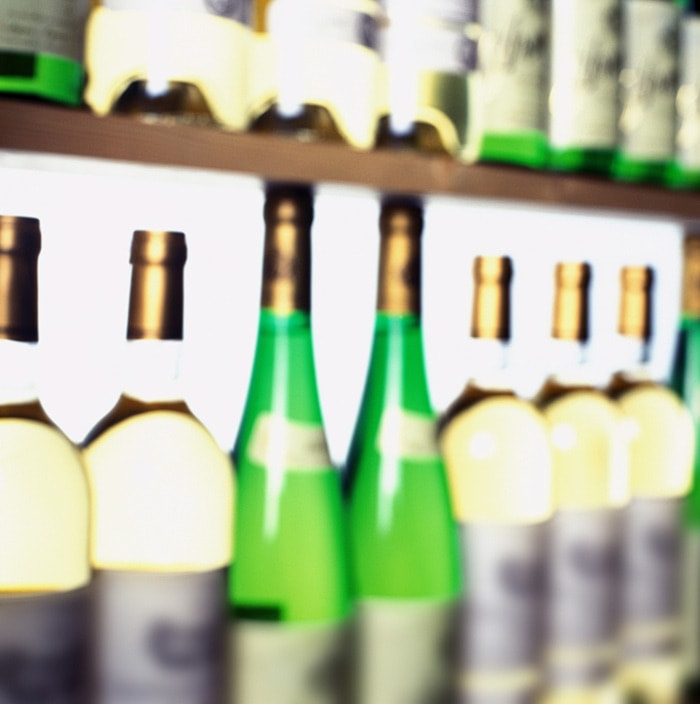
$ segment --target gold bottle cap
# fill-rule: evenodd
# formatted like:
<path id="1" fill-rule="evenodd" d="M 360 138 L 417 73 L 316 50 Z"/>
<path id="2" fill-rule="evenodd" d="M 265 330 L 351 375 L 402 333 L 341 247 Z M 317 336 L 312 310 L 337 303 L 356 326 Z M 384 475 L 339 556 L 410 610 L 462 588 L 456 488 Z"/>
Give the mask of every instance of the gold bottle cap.
<path id="1" fill-rule="evenodd" d="M 264 211 L 265 229 L 262 293 L 261 304 L 279 314 L 310 310 L 311 236 L 311 227 L 313 219 L 313 192 L 311 187 L 280 184 L 272 184 L 267 187 Z"/>
<path id="2" fill-rule="evenodd" d="M 183 290 L 184 268 L 187 255 L 185 236 L 182 232 L 137 230 L 133 235 L 130 260 L 132 268 L 127 336 L 128 340 L 141 339 L 181 340 L 183 335 Z"/>
<path id="3" fill-rule="evenodd" d="M 561 262 L 556 265 L 555 272 L 555 297 L 552 328 L 552 336 L 557 339 L 583 341 L 589 340 L 589 306 L 588 293 L 591 276 L 591 269 L 589 264 L 581 262 Z"/>
<path id="4" fill-rule="evenodd" d="M 28 342 L 38 342 L 38 291 L 37 262 L 41 246 L 40 221 L 34 217 L 0 216 L 0 338 Z"/>
<path id="5" fill-rule="evenodd" d="M 510 286 L 513 272 L 511 258 L 499 256 L 480 256 L 475 259 L 473 268 L 475 287 L 471 331 L 472 337 L 489 339 L 510 340 Z"/>
<path id="6" fill-rule="evenodd" d="M 407 197 L 387 197 L 382 202 L 379 223 L 380 235 L 379 282 L 377 298 L 377 310 L 396 314 L 411 313 L 420 314 L 421 274 L 421 237 L 423 229 L 423 210 L 419 199 Z"/>
<path id="7" fill-rule="evenodd" d="M 700 316 L 700 232 L 688 233 L 684 240 L 683 251 L 683 276 L 682 299 L 682 312 L 696 316 Z"/>
<path id="8" fill-rule="evenodd" d="M 653 272 L 651 268 L 644 266 L 628 266 L 621 269 L 621 293 L 618 326 L 618 331 L 621 335 L 638 338 L 647 341 L 651 336 L 651 290 L 653 282 Z"/>

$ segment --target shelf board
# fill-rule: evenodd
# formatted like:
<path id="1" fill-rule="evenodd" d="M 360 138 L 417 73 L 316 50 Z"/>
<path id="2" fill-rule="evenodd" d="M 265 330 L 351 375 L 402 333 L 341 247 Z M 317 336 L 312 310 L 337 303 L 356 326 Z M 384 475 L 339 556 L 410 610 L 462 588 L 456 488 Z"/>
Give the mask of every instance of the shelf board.
<path id="1" fill-rule="evenodd" d="M 283 137 L 225 132 L 216 128 L 177 124 L 150 124 L 123 116 L 97 117 L 84 108 L 69 108 L 14 99 L 0 97 L 0 150 L 70 156 L 149 165 L 203 169 L 250 175 L 267 180 L 341 184 L 373 188 L 378 191 L 452 196 L 542 206 L 589 209 L 642 217 L 657 217 L 683 222 L 700 221 L 700 192 L 678 191 L 652 186 L 617 183 L 600 178 L 484 164 L 465 165 L 444 156 L 382 150 L 361 152 L 339 144 L 303 143 Z"/>

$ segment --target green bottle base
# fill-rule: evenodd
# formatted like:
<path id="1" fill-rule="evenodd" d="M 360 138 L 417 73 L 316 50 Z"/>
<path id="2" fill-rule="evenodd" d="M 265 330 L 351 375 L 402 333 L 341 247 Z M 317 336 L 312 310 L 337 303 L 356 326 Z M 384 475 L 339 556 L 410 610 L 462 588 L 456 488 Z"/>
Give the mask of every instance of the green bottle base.
<path id="1" fill-rule="evenodd" d="M 0 51 L 0 93 L 26 95 L 75 106 L 81 104 L 84 74 L 81 64 L 75 61 L 54 55 Z"/>
<path id="2" fill-rule="evenodd" d="M 681 168 L 677 163 L 672 163 L 667 170 L 666 185 L 673 188 L 686 189 L 700 189 L 700 170 L 692 171 Z"/>
<path id="3" fill-rule="evenodd" d="M 540 132 L 518 132 L 513 134 L 503 133 L 487 133 L 483 135 L 479 157 L 480 161 L 508 163 L 538 169 L 547 167 L 549 149 L 547 140 L 544 134 Z"/>
<path id="4" fill-rule="evenodd" d="M 609 149 L 594 149 L 568 148 L 558 149 L 550 146 L 548 163 L 549 169 L 564 171 L 575 171 L 607 175 L 610 173 L 615 150 Z"/>
<path id="5" fill-rule="evenodd" d="M 620 181 L 640 183 L 650 183 L 662 185 L 667 182 L 670 161 L 651 161 L 630 159 L 619 153 L 613 158 L 612 167 L 612 177 Z"/>

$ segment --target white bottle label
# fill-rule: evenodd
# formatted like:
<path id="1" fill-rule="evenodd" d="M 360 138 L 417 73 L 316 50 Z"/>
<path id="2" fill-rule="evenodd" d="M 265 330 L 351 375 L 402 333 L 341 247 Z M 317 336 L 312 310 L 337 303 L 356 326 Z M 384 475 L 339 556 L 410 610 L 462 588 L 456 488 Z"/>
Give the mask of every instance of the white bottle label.
<path id="1" fill-rule="evenodd" d="M 155 702 L 214 704 L 220 700 L 225 666 L 226 627 L 225 606 L 226 570 L 220 570 L 198 573 L 162 573 L 114 570 L 100 570 L 95 572 L 92 619 L 95 637 L 95 658 L 97 698 L 102 704 L 131 704 L 142 701 Z"/>
<path id="2" fill-rule="evenodd" d="M 452 685 L 456 644 L 457 606 L 454 601 L 434 600 L 364 599 L 358 603 L 358 665 L 357 683 L 359 700 L 366 704 L 404 704 L 409 701 L 424 704 L 440 704 L 449 701 Z"/>
<path id="3" fill-rule="evenodd" d="M 20 702 L 55 702 L 59 704 L 79 704 L 85 701 L 87 680 L 85 668 L 85 657 L 87 653 L 87 629 L 88 619 L 87 588 L 60 593 L 13 596 L 3 595 L 0 599 L 0 704 L 16 704 Z"/>
<path id="4" fill-rule="evenodd" d="M 620 0 L 553 0 L 552 11 L 550 68 L 551 76 L 550 113 L 550 141 L 556 148 L 568 147 L 613 149 L 616 145 L 617 127 L 617 93 L 619 77 L 620 51 Z"/>
<path id="5" fill-rule="evenodd" d="M 700 15 L 688 15 L 683 17 L 681 25 L 680 50 L 680 84 L 677 101 L 679 120 L 679 126 L 677 136 L 677 158 L 680 166 L 691 171 L 700 170 Z"/>
<path id="6" fill-rule="evenodd" d="M 52 54 L 77 61 L 81 59 L 83 51 L 82 45 L 84 26 L 89 8 L 87 0 L 53 0 L 46 2 L 23 0 L 4 0 L 0 5 L 0 50 Z M 0 69 L 0 75 L 6 74 Z"/>
<path id="7" fill-rule="evenodd" d="M 549 23 L 548 4 L 543 0 L 481 0 L 480 9 L 481 34 L 478 46 L 479 67 L 482 73 L 483 127 L 486 132 L 501 131 L 509 132 L 539 130 L 544 130 L 546 121 L 547 73 Z"/>
<path id="8" fill-rule="evenodd" d="M 238 21 L 247 24 L 251 15 L 252 0 L 102 0 L 102 5 L 107 8 L 120 11 L 134 11 L 164 13 L 174 13 L 185 12 L 210 14 Z"/>
<path id="9" fill-rule="evenodd" d="M 285 417 L 268 413 L 264 413 L 257 417 L 252 433 L 248 449 L 248 456 L 251 461 L 263 466 L 289 471 L 310 472 L 328 470 L 332 466 L 323 427 L 315 424 L 292 421 Z"/>
<path id="10" fill-rule="evenodd" d="M 678 652 L 680 637 L 681 562 L 681 500 L 676 498 L 634 498 L 627 507 L 624 521 L 623 566 L 623 633 L 625 656 L 630 659 L 643 659 Z"/>
<path id="11" fill-rule="evenodd" d="M 390 408 L 383 413 L 380 423 L 377 451 L 381 454 L 407 460 L 422 461 L 434 459 L 438 457 L 435 420 L 431 417 L 397 408 Z"/>
<path id="12" fill-rule="evenodd" d="M 620 148 L 625 155 L 634 159 L 665 160 L 673 158 L 675 127 L 675 102 L 677 87 L 678 8 L 674 3 L 663 0 L 627 0 L 623 6 L 623 58 L 620 84 L 622 109 L 620 119 Z"/>
<path id="13" fill-rule="evenodd" d="M 497 694 L 508 697 L 503 701 L 528 701 L 539 685 L 539 668 L 542 652 L 544 617 L 544 587 L 546 555 L 546 524 L 498 524 L 472 523 L 461 525 L 462 558 L 467 581 L 465 622 L 460 645 L 461 681 L 467 692 L 469 702 L 488 702 Z"/>
<path id="14" fill-rule="evenodd" d="M 343 688 L 347 686 L 348 645 L 346 628 L 340 624 L 306 625 L 256 622 L 238 618 L 233 627 L 232 646 L 233 663 L 230 680 L 232 691 L 230 700 L 247 704 L 270 704 L 276 702 L 299 702 L 305 704 L 338 704 L 343 700 Z"/>
<path id="15" fill-rule="evenodd" d="M 550 533 L 550 585 L 548 602 L 548 680 L 554 687 L 595 685 L 611 677 L 616 655 L 615 641 L 618 631 L 620 558 L 621 540 L 621 516 L 619 510 L 560 510 L 552 519 Z"/>
<path id="16" fill-rule="evenodd" d="M 686 530 L 684 538 L 683 575 L 682 596 L 683 632 L 684 674 L 696 680 L 700 675 L 700 590 L 698 586 L 700 582 L 700 531 L 695 527 Z"/>

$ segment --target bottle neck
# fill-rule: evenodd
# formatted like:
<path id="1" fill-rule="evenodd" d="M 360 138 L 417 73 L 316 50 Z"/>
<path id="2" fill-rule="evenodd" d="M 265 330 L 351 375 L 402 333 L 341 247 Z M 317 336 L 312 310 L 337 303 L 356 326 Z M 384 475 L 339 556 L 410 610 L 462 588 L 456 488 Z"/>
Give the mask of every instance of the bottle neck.
<path id="1" fill-rule="evenodd" d="M 650 378 L 649 362 L 649 343 L 642 338 L 638 337 L 628 336 L 618 334 L 614 341 L 613 351 L 615 362 L 615 369 L 622 371 L 627 376 L 642 379 L 646 379 Z"/>
<path id="2" fill-rule="evenodd" d="M 123 389 L 125 395 L 147 402 L 183 400 L 180 373 L 180 363 L 182 351 L 182 340 L 162 340 L 138 339 L 127 341 L 125 351 L 125 377 Z"/>
<path id="3" fill-rule="evenodd" d="M 11 370 L 10 374 L 2 375 L 0 383 L 0 405 L 32 402 L 38 400 L 37 383 L 37 368 L 38 352 L 36 343 L 18 341 L 7 339 L 0 339 L 0 369 Z"/>
<path id="4" fill-rule="evenodd" d="M 475 337 L 471 339 L 469 347 L 469 367 L 473 372 L 469 382 L 473 385 L 484 390 L 503 391 L 510 391 L 513 387 L 512 373 L 509 367 L 509 346 L 507 340 Z"/>
<path id="5" fill-rule="evenodd" d="M 589 363 L 587 345 L 583 342 L 578 340 L 551 338 L 549 342 L 549 355 L 548 360 L 550 377 L 563 385 L 590 385 L 592 381 L 592 370 Z"/>

